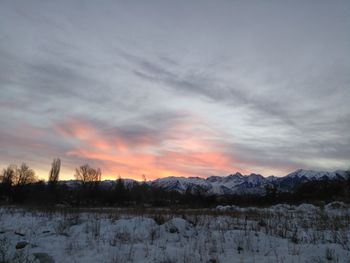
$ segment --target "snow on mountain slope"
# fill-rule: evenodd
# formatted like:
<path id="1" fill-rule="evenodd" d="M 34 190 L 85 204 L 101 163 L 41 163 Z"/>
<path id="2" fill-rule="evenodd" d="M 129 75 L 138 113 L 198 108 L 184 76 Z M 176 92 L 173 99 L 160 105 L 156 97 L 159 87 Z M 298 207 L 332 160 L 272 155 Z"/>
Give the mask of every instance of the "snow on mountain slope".
<path id="1" fill-rule="evenodd" d="M 209 195 L 240 194 L 265 194 L 266 190 L 266 186 L 274 186 L 281 191 L 290 191 L 300 184 L 306 182 L 311 181 L 324 180 L 347 179 L 346 172 L 340 170 L 332 172 L 307 170 L 299 169 L 283 177 L 277 177 L 273 176 L 265 177 L 259 174 L 242 175 L 241 173 L 237 173 L 226 176 L 211 176 L 207 178 L 191 177 L 170 177 L 160 178 L 153 181 L 149 181 L 146 183 L 154 187 L 159 187 L 169 191 L 173 190 L 182 193 L 188 191 L 191 193 L 199 193 Z M 130 187 L 140 182 L 130 179 L 122 179 L 126 187 Z M 81 182 L 74 180 L 60 182 L 72 187 L 78 186 Z M 113 187 L 117 181 L 107 180 L 101 182 L 101 185 L 107 187 Z"/>
<path id="2" fill-rule="evenodd" d="M 183 193 L 187 191 L 194 193 L 198 192 L 206 194 L 232 194 L 255 193 L 261 193 L 265 190 L 265 185 L 270 182 L 262 176 L 257 174 L 253 174 L 245 176 L 239 173 L 235 173 L 225 177 L 215 176 L 208 177 L 207 179 L 199 178 L 170 177 L 158 179 L 151 182 L 151 185 L 154 186 L 160 187 L 167 190 L 175 190 Z"/>
<path id="3" fill-rule="evenodd" d="M 161 178 L 150 182 L 150 185 L 157 187 L 160 187 L 167 190 L 174 190 L 179 192 L 184 193 L 188 190 L 192 190 L 190 191 L 193 192 L 196 190 L 208 191 L 210 189 L 211 185 L 206 180 L 202 178 L 192 177 L 188 178 L 182 177 L 167 177 L 165 178 Z"/>
<path id="4" fill-rule="evenodd" d="M 300 177 L 305 177 L 308 179 L 312 180 L 329 179 L 336 179 L 337 177 L 341 177 L 345 178 L 345 171 L 340 171 L 340 170 L 332 172 L 320 171 L 306 170 L 300 169 L 296 171 L 287 175 L 287 177 L 293 177 L 293 178 L 297 177 L 302 178 Z"/>
<path id="5" fill-rule="evenodd" d="M 323 171 L 301 170 L 301 169 L 282 177 L 277 177 L 273 176 L 265 177 L 259 174 L 242 175 L 241 173 L 237 173 L 226 176 L 211 176 L 206 179 L 198 178 L 170 177 L 158 179 L 151 182 L 151 185 L 159 187 L 168 190 L 175 190 L 182 193 L 189 191 L 193 193 L 198 191 L 204 194 L 215 194 L 219 195 L 226 194 L 264 194 L 266 190 L 266 185 L 274 185 L 282 191 L 288 191 L 303 182 L 319 180 L 323 180 L 346 179 L 346 171 L 341 171 L 327 172 Z"/>

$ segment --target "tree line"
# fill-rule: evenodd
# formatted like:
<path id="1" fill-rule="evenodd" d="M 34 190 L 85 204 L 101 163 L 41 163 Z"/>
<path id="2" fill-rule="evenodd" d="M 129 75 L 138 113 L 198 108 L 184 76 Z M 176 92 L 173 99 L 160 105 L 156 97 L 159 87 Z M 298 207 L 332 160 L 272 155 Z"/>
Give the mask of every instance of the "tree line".
<path id="1" fill-rule="evenodd" d="M 152 187 L 147 184 L 145 180 L 141 183 L 133 183 L 125 185 L 123 179 L 119 178 L 110 186 L 101 184 L 102 171 L 98 168 L 94 168 L 87 163 L 76 168 L 74 176 L 76 180 L 75 185 L 68 185 L 66 182 L 60 181 L 61 160 L 58 158 L 53 160 L 47 181 L 39 180 L 35 174 L 34 170 L 24 163 L 19 166 L 15 165 L 10 165 L 1 172 L 0 179 L 0 204 L 56 205 L 83 206 L 110 206 L 114 205 L 123 206 L 139 205 L 166 206 L 186 203 L 179 193 L 166 191 L 160 188 Z"/>
<path id="2" fill-rule="evenodd" d="M 183 194 L 176 191 L 170 191 L 147 184 L 146 179 L 142 182 L 125 184 L 124 180 L 120 177 L 111 185 L 101 184 L 102 171 L 98 168 L 94 168 L 87 163 L 76 168 L 74 176 L 76 180 L 72 186 L 60 181 L 61 160 L 57 158 L 52 162 L 47 181 L 39 180 L 35 174 L 34 170 L 24 163 L 19 166 L 10 165 L 4 169 L 0 175 L 0 204 L 58 205 L 74 206 L 153 206 L 190 207 L 194 208 L 211 207 L 218 205 L 248 205 L 261 206 L 282 203 L 288 203 L 295 204 L 305 202 L 329 202 L 338 200 L 350 203 L 350 171 L 347 180 L 335 180 L 308 182 L 301 185 L 292 192 L 280 192 L 274 187 L 267 188 L 265 196 L 257 195 L 232 195 L 212 196 L 204 195 L 200 192 L 189 189 Z"/>

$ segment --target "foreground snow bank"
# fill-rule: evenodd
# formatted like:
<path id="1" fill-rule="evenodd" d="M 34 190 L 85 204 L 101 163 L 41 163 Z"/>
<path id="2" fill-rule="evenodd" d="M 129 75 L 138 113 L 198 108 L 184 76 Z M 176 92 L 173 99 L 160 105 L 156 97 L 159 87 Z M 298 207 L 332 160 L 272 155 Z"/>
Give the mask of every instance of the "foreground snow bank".
<path id="1" fill-rule="evenodd" d="M 296 207 L 282 205 L 264 209 L 251 208 L 247 209 L 227 208 L 219 210 L 235 210 L 234 216 L 229 212 L 218 216 L 214 213 L 186 212 L 182 215 L 168 213 L 160 214 L 145 214 L 141 216 L 130 216 L 120 211 L 117 213 L 54 213 L 34 211 L 28 211 L 21 209 L 0 209 L 0 262 L 106 262 L 221 262 L 349 262 L 350 256 L 350 212 L 342 205 L 337 204 L 323 210 L 307 205 Z"/>

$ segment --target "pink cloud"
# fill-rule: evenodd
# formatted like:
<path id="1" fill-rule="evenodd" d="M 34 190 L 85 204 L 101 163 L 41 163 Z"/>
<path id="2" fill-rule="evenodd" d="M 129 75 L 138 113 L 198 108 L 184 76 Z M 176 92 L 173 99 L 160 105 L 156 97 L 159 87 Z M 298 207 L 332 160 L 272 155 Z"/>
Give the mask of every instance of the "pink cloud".
<path id="1" fill-rule="evenodd" d="M 134 134 L 126 134 L 117 129 L 100 129 L 98 123 L 74 119 L 70 119 L 54 126 L 59 135 L 72 140 L 76 142 L 75 146 L 65 153 L 69 157 L 73 157 L 84 160 L 90 160 L 98 163 L 104 170 L 104 178 L 114 178 L 119 175 L 130 178 L 140 179 L 144 173 L 149 179 L 173 175 L 174 176 L 203 176 L 220 173 L 220 174 L 227 173 L 233 170 L 243 171 L 238 166 L 238 161 L 230 154 L 225 153 L 222 148 L 216 132 L 201 128 L 201 122 L 197 119 L 190 118 L 174 122 L 170 122 L 168 126 L 161 131 L 153 131 L 158 133 L 158 139 L 154 137 L 149 136 L 149 129 L 145 133 L 138 131 Z"/>

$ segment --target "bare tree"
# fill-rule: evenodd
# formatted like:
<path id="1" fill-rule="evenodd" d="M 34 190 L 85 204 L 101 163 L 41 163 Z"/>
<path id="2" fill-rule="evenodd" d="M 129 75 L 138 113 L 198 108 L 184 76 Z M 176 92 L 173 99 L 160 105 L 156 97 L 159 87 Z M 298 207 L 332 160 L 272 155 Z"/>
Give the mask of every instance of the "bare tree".
<path id="1" fill-rule="evenodd" d="M 10 165 L 5 169 L 4 169 L 0 177 L 2 186 L 7 199 L 7 201 L 11 201 L 12 197 L 12 189 L 13 185 L 17 179 L 17 172 L 16 174 L 17 167 L 14 165 Z"/>
<path id="2" fill-rule="evenodd" d="M 30 168 L 29 167 L 26 163 L 22 163 L 20 167 L 16 170 L 17 177 L 17 181 L 16 184 L 19 185 L 23 185 L 31 183 L 33 183 L 36 181 L 37 181 L 34 170 Z"/>
<path id="3" fill-rule="evenodd" d="M 16 175 L 17 167 L 14 165 L 9 165 L 5 170 L 4 168 L 1 177 L 0 175 L 2 184 L 12 186 L 17 180 L 17 173 Z"/>
<path id="4" fill-rule="evenodd" d="M 61 165 L 61 160 L 58 158 L 53 160 L 51 168 L 49 175 L 49 179 L 48 179 L 50 184 L 56 184 L 58 182 L 59 178 L 60 169 Z"/>
<path id="5" fill-rule="evenodd" d="M 78 180 L 83 182 L 84 183 L 93 182 L 97 182 L 101 181 L 101 171 L 98 167 L 97 169 L 91 167 L 87 164 L 83 165 L 78 168 L 76 168 L 75 178 Z"/>

